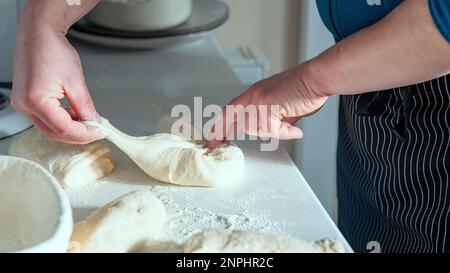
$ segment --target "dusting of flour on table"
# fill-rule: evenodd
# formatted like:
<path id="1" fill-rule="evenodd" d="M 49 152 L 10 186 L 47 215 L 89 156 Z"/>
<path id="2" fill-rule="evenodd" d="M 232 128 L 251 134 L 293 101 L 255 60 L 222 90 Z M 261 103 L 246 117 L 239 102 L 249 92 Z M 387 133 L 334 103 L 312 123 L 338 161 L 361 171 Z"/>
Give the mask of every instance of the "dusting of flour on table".
<path id="1" fill-rule="evenodd" d="M 194 234 L 206 228 L 215 228 L 233 230 L 239 230 L 260 231 L 275 234 L 283 234 L 283 228 L 287 223 L 270 221 L 265 211 L 253 211 L 251 207 L 252 201 L 256 201 L 256 197 L 252 200 L 248 201 L 240 200 L 217 200 L 217 203 L 225 207 L 230 206 L 230 203 L 237 202 L 240 212 L 231 214 L 219 213 L 203 208 L 192 205 L 200 201 L 193 202 L 193 196 L 188 192 L 184 192 L 184 202 L 175 202 L 173 197 L 177 194 L 178 188 L 174 187 L 169 188 L 163 187 L 152 187 L 150 190 L 159 198 L 166 208 L 168 219 L 166 226 L 166 231 L 163 240 L 171 240 L 182 244 Z M 260 198 L 264 198 L 264 194 L 262 194 Z M 258 192 L 254 194 L 258 197 Z"/>
<path id="2" fill-rule="evenodd" d="M 151 191 L 165 206 L 167 213 L 167 219 L 165 233 L 160 241 L 172 241 L 180 244 L 185 242 L 194 234 L 206 228 L 215 228 L 231 230 L 239 230 L 260 231 L 275 234 L 284 235 L 283 229 L 288 223 L 270 221 L 265 211 L 259 210 L 251 206 L 253 202 L 257 202 L 259 198 L 274 198 L 267 192 L 257 191 L 249 198 L 245 197 L 241 200 L 216 200 L 220 206 L 227 207 L 233 205 L 238 208 L 232 209 L 237 212 L 228 214 L 215 212 L 195 205 L 193 204 L 198 204 L 199 200 L 193 201 L 193 197 L 191 193 L 179 187 L 151 186 L 140 187 L 140 189 Z M 79 189 L 70 191 L 68 195 L 74 207 L 97 207 L 99 206 L 85 200 L 84 195 L 92 195 L 101 194 L 103 188 L 111 183 L 101 182 Z M 183 196 L 180 201 L 179 195 Z"/>
<path id="3" fill-rule="evenodd" d="M 286 197 L 270 187 L 260 187 L 250 188 L 246 187 L 233 189 L 197 188 L 190 188 L 175 186 L 159 182 L 149 177 L 130 161 L 131 160 L 113 148 L 116 159 L 116 168 L 111 175 L 80 189 L 66 189 L 74 210 L 74 217 L 76 221 L 83 219 L 92 211 L 131 191 L 142 190 L 148 190 L 162 202 L 166 209 L 167 217 L 164 234 L 160 242 L 149 246 L 145 251 L 151 252 L 153 250 L 161 252 L 161 245 L 169 252 L 174 252 L 174 246 L 184 244 L 194 234 L 204 229 L 211 228 L 230 230 L 243 230 L 264 232 L 276 235 L 292 235 L 293 227 L 303 223 L 296 221 L 284 221 L 285 218 L 281 215 L 274 216 L 268 208 L 262 208 L 260 203 L 269 203 L 281 208 L 287 207 Z"/>
<path id="4" fill-rule="evenodd" d="M 91 182 L 84 185 L 80 188 L 69 188 L 65 189 L 66 192 L 69 197 L 72 207 L 86 207 L 91 206 L 90 204 L 84 197 L 86 194 L 96 192 L 94 191 L 103 185 L 105 185 L 106 182 L 98 180 L 98 181 Z"/>

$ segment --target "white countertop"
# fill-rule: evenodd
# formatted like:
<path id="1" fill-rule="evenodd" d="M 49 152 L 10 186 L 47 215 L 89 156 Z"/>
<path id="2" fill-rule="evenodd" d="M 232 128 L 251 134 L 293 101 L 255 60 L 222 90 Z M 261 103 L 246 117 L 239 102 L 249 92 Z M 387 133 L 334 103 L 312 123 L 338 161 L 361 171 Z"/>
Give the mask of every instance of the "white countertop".
<path id="1" fill-rule="evenodd" d="M 116 169 L 112 176 L 94 187 L 83 190 L 68 190 L 73 205 L 75 218 L 83 217 L 93 209 L 103 205 L 120 195 L 136 189 L 150 188 L 170 206 L 169 210 L 182 214 L 189 208 L 188 215 L 182 215 L 180 221 L 186 221 L 190 216 L 196 224 L 188 230 L 173 230 L 187 233 L 214 223 L 200 219 L 206 217 L 212 217 L 217 220 L 217 215 L 228 215 L 236 223 L 222 223 L 226 226 L 259 229 L 259 224 L 269 227 L 267 231 L 294 236 L 299 239 L 314 240 L 325 238 L 339 238 L 350 252 L 351 249 L 314 194 L 293 162 L 282 148 L 274 152 L 260 152 L 258 142 L 238 142 L 246 157 L 245 179 L 240 187 L 231 189 L 197 188 L 182 188 L 159 183 L 145 175 L 125 156 L 115 148 L 114 153 L 118 159 Z M 192 105 L 194 96 L 202 96 L 204 104 L 211 103 L 222 105 L 241 92 L 243 88 L 225 60 L 215 40 L 208 39 L 192 44 L 167 50 L 151 51 L 130 51 L 94 47 L 76 42 L 74 44 L 79 51 L 88 84 L 98 111 L 120 129 L 132 135 L 148 135 L 154 132 L 158 119 L 169 111 L 172 105 L 181 103 Z M 0 141 L 0 154 L 6 154 L 10 139 Z M 243 215 L 248 223 L 242 224 L 238 218 Z M 191 210 L 202 212 L 196 217 Z M 252 218 L 256 221 L 252 228 Z"/>

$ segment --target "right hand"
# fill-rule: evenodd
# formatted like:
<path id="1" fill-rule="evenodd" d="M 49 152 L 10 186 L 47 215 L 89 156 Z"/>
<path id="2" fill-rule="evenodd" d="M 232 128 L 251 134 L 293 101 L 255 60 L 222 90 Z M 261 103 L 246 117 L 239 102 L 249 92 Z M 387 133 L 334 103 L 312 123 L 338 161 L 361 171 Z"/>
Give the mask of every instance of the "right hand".
<path id="1" fill-rule="evenodd" d="M 65 37 L 65 33 L 47 26 L 29 27 L 33 22 L 22 22 L 18 34 L 14 65 L 14 78 L 11 102 L 14 108 L 32 121 L 32 123 L 50 139 L 72 144 L 85 144 L 105 137 L 94 129 L 79 122 L 85 120 L 99 121 L 99 116 L 96 110 L 85 82 L 79 56 Z M 66 96 L 71 108 L 66 110 L 59 101 Z"/>
<path id="2" fill-rule="evenodd" d="M 227 142 L 234 137 L 230 132 L 234 134 L 241 130 L 250 135 L 288 140 L 293 139 L 299 139 L 303 137 L 303 131 L 294 125 L 300 119 L 313 114 L 320 110 L 327 100 L 327 96 L 323 94 L 322 90 L 314 82 L 308 67 L 308 62 L 297 67 L 273 76 L 255 84 L 242 94 L 230 102 L 223 110 L 221 115 L 216 121 L 209 136 L 208 148 L 214 149 Z M 238 112 L 228 111 L 228 106 L 240 106 L 244 107 L 251 106 L 256 106 L 256 112 L 252 119 L 246 112 Z M 278 106 L 278 111 L 272 111 L 262 112 L 259 110 L 261 106 L 265 107 L 270 106 Z"/>

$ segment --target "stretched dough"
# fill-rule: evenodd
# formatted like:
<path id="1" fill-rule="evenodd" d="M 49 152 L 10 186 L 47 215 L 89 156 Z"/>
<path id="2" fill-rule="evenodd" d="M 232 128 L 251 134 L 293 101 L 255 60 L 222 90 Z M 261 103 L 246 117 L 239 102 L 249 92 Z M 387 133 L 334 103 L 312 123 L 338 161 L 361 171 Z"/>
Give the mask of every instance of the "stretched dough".
<path id="1" fill-rule="evenodd" d="M 71 240 L 71 244 L 73 248 L 74 252 L 105 252 L 122 253 L 132 251 L 138 248 L 149 240 L 156 240 L 162 233 L 166 217 L 166 210 L 162 203 L 150 191 L 137 191 L 125 195 L 119 198 L 102 208 L 95 211 L 85 219 L 75 224 Z"/>
<path id="2" fill-rule="evenodd" d="M 327 239 L 314 242 L 309 242 L 297 240 L 292 238 L 284 237 L 249 231 L 236 231 L 212 229 L 208 229 L 196 234 L 186 243 L 184 250 L 185 253 L 339 253 L 344 252 L 343 246 L 337 241 Z"/>
<path id="3" fill-rule="evenodd" d="M 204 144 L 196 144 L 195 142 L 179 136 L 168 134 L 157 134 L 146 137 L 134 137 L 126 135 L 111 125 L 108 120 L 102 119 L 101 124 L 93 122 L 83 122 L 86 124 L 97 128 L 103 132 L 110 141 L 111 141 L 129 156 L 140 168 L 150 176 L 161 181 L 186 186 L 229 186 L 240 180 L 243 174 L 244 164 L 244 156 L 242 152 L 238 147 L 230 145 L 225 146 L 212 150 L 204 147 Z"/>
<path id="4" fill-rule="evenodd" d="M 108 175 L 114 170 L 114 158 L 110 149 L 106 146 L 98 142 L 85 145 L 70 145 L 49 140 L 35 128 L 31 128 L 15 138 L 9 149 L 9 155 L 27 159 L 36 162 L 44 167 L 52 173 L 63 185 L 73 187 L 79 187 L 87 183 Z"/>
<path id="5" fill-rule="evenodd" d="M 173 117 L 168 115 L 164 115 L 158 122 L 156 132 L 159 133 L 164 133 L 181 136 L 182 138 L 194 140 L 196 144 L 203 144 L 204 142 L 202 130 L 199 128 L 195 127 L 193 123 L 189 120 L 183 118 Z"/>

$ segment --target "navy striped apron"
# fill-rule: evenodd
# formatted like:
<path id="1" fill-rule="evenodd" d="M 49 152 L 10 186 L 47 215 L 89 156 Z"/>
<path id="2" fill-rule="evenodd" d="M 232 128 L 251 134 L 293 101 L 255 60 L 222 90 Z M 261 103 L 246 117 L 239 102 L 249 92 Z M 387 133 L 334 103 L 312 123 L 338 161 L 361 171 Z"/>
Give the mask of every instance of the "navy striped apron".
<path id="1" fill-rule="evenodd" d="M 357 95 L 341 96 L 340 100 L 339 135 L 337 159 L 338 191 L 338 226 L 356 252 L 368 252 L 369 247 L 375 242 L 380 246 L 382 252 L 450 252 L 450 85 L 450 74 L 437 79 L 416 85 L 371 93 Z"/>

